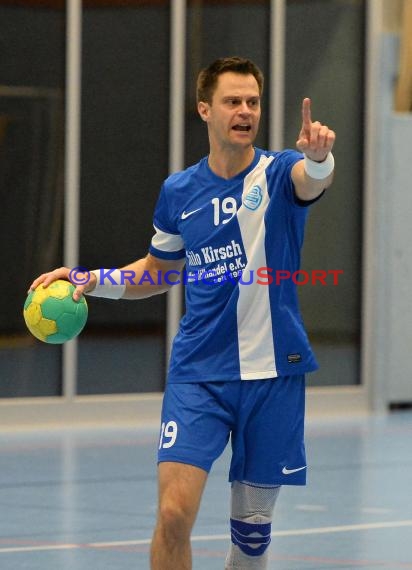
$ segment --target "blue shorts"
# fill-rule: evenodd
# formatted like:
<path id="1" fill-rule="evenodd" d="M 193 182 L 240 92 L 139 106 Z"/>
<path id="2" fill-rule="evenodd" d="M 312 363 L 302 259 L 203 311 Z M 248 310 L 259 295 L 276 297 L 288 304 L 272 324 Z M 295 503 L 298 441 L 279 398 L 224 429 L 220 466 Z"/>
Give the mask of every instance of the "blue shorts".
<path id="1" fill-rule="evenodd" d="M 158 457 L 159 462 L 171 461 L 194 465 L 209 472 L 213 463 L 222 453 L 231 437 L 232 455 L 228 481 L 243 481 L 257 484 L 280 485 L 304 485 L 306 481 L 306 461 L 304 440 L 305 390 L 305 375 L 295 375 L 262 380 L 190 383 L 168 383 L 163 402 Z"/>

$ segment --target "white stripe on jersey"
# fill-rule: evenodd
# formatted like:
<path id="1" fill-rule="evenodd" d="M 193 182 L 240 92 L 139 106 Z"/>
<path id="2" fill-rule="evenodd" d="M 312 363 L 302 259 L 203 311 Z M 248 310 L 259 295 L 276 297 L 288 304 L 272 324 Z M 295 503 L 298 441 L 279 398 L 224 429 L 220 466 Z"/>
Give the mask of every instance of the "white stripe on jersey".
<path id="1" fill-rule="evenodd" d="M 156 232 L 151 241 L 153 247 L 159 250 L 167 252 L 175 252 L 184 249 L 184 243 L 182 237 L 179 235 L 167 233 L 154 226 Z"/>
<path id="2" fill-rule="evenodd" d="M 239 353 L 241 380 L 249 380 L 269 378 L 277 376 L 269 294 L 269 286 L 257 284 L 256 272 L 258 268 L 267 266 L 265 247 L 265 227 L 264 216 L 269 200 L 265 170 L 275 157 L 262 155 L 259 162 L 253 170 L 245 177 L 242 198 L 242 204 L 238 211 L 237 216 L 248 264 L 244 270 L 246 281 L 250 271 L 254 270 L 253 284 L 239 285 L 239 295 L 237 309 Z M 262 200 L 260 204 L 255 210 L 245 206 L 244 202 L 249 203 L 255 196 L 253 187 L 259 187 Z"/>

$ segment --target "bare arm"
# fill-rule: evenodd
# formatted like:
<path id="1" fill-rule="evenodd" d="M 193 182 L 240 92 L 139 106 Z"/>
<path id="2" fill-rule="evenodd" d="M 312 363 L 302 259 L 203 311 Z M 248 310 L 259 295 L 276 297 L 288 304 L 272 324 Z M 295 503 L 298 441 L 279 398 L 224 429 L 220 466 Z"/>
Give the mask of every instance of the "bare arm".
<path id="1" fill-rule="evenodd" d="M 311 99 L 305 98 L 302 105 L 302 126 L 296 146 L 302 152 L 311 160 L 317 162 L 321 163 L 326 159 L 334 144 L 336 136 L 334 132 L 325 125 L 323 125 L 318 121 L 312 123 L 311 116 Z M 320 180 L 310 177 L 307 173 L 304 166 L 304 160 L 298 162 L 293 166 L 291 175 L 294 184 L 297 197 L 303 200 L 310 200 L 314 199 L 321 194 L 323 190 L 327 188 L 331 185 L 333 178 L 333 172 L 326 178 Z"/>
<path id="2" fill-rule="evenodd" d="M 136 261 L 120 269 L 126 277 L 128 270 L 133 278 L 129 281 L 125 280 L 126 286 L 126 290 L 122 298 L 127 299 L 139 299 L 148 297 L 165 292 L 173 286 L 173 282 L 181 281 L 181 271 L 185 263 L 185 259 L 174 261 L 168 261 L 160 259 L 148 254 L 146 257 Z"/>
<path id="3" fill-rule="evenodd" d="M 173 286 L 173 282 L 181 280 L 180 273 L 185 263 L 185 259 L 174 261 L 168 261 L 160 259 L 148 254 L 147 256 L 121 268 L 122 282 L 126 285 L 126 289 L 122 297 L 126 299 L 139 299 L 148 297 L 165 292 Z M 83 273 L 76 272 L 76 280 L 73 279 L 73 274 L 71 269 L 66 267 L 61 267 L 50 272 L 41 275 L 33 281 L 30 287 L 33 290 L 42 283 L 45 288 L 57 279 L 65 279 L 72 282 L 76 287 L 72 297 L 78 301 L 82 295 L 93 291 L 96 286 L 97 280 L 95 273 Z M 98 269 L 97 273 L 99 278 L 104 275 L 104 270 L 100 275 Z"/>

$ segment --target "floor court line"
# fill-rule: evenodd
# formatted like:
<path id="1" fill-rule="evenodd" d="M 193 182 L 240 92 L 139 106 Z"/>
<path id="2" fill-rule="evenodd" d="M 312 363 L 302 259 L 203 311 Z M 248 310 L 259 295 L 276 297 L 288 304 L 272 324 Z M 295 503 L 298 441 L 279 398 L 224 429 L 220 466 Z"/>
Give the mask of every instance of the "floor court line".
<path id="1" fill-rule="evenodd" d="M 107 549 L 121 547 L 149 545 L 152 539 L 147 539 L 120 541 L 92 542 L 88 543 L 48 544 L 35 545 L 32 540 L 28 546 L 20 546 L 0 547 L 0 555 L 5 554 L 25 552 L 83 549 Z M 393 521 L 324 527 L 277 531 L 271 533 L 272 537 L 304 536 L 307 535 L 337 533 L 363 531 L 385 529 L 407 527 L 412 527 L 412 520 L 404 520 L 400 521 Z M 230 540 L 230 534 L 218 534 L 214 535 L 193 535 L 192 542 L 196 542 Z"/>
<path id="2" fill-rule="evenodd" d="M 331 564 L 335 566 L 353 567 L 357 569 L 365 566 L 377 568 L 391 568 L 391 570 L 404 568 L 405 569 L 412 569 L 412 563 L 380 560 L 347 559 L 327 557 L 303 556 L 271 553 L 269 556 L 269 562 L 303 562 L 311 564 L 326 565 L 330 568 Z M 208 550 L 192 549 L 194 556 L 206 558 L 217 558 L 224 559 L 226 556 L 226 551 L 212 551 Z"/>

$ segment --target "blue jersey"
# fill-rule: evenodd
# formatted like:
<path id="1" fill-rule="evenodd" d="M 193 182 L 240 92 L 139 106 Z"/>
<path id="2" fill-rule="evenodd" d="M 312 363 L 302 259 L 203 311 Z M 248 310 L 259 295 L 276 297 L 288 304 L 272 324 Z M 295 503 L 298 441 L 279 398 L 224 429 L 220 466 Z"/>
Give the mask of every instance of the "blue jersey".
<path id="1" fill-rule="evenodd" d="M 186 259 L 185 273 L 180 277 L 186 284 L 186 309 L 173 344 L 168 377 L 168 382 L 231 381 L 261 379 L 300 374 L 315 370 L 317 365 L 307 337 L 299 310 L 296 286 L 291 277 L 299 268 L 308 203 L 297 200 L 291 176 L 291 168 L 303 156 L 295 151 L 271 152 L 255 149 L 254 161 L 246 170 L 227 180 L 218 176 L 209 168 L 207 157 L 188 169 L 170 176 L 163 184 L 154 215 L 155 234 L 150 245 L 150 254 L 165 260 Z"/>

